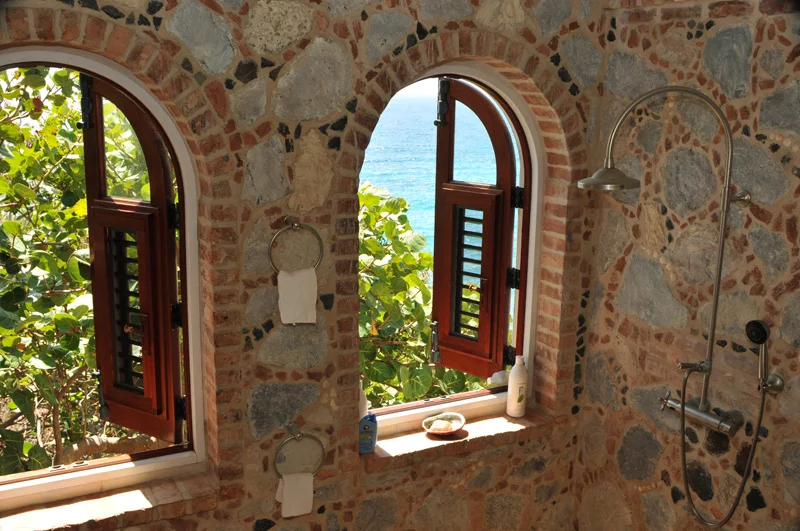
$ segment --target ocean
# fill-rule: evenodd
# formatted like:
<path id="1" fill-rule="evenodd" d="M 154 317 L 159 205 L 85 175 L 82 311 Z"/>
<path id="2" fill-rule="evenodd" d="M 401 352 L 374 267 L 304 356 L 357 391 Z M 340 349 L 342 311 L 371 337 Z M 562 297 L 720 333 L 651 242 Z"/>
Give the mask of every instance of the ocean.
<path id="1" fill-rule="evenodd" d="M 360 176 L 361 184 L 369 183 L 374 186 L 387 189 L 392 195 L 406 199 L 409 204 L 409 220 L 413 229 L 427 238 L 427 252 L 433 251 L 435 195 L 436 131 L 437 84 L 435 80 L 423 80 L 397 93 L 392 99 L 382 114 L 369 144 Z M 456 126 L 454 164 L 454 179 L 463 181 L 485 183 L 494 183 L 496 178 L 495 158 L 490 139 L 483 125 L 472 111 L 459 103 L 456 109 Z"/>

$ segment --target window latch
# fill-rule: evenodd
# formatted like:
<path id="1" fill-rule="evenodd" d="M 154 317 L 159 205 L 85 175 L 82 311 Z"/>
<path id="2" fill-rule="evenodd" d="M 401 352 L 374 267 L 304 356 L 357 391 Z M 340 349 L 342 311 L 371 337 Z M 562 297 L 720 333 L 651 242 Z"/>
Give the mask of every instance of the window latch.
<path id="1" fill-rule="evenodd" d="M 438 333 L 438 321 L 432 321 L 431 326 L 431 361 L 434 363 L 441 363 L 441 354 L 439 350 Z"/>
<path id="2" fill-rule="evenodd" d="M 520 289 L 521 277 L 520 269 L 512 268 L 507 269 L 507 287 L 511 289 Z"/>
<path id="3" fill-rule="evenodd" d="M 80 74 L 81 104 L 81 116 L 82 122 L 77 124 L 78 128 L 83 129 L 91 128 L 93 126 L 92 121 L 93 110 L 92 81 L 93 81 L 91 77 L 85 74 Z"/>
<path id="4" fill-rule="evenodd" d="M 180 396 L 175 398 L 175 414 L 177 419 L 183 421 L 187 420 L 187 404 L 185 396 Z"/>
<path id="5" fill-rule="evenodd" d="M 512 208 L 520 209 L 524 208 L 524 198 L 525 200 L 524 188 L 520 187 L 513 187 L 511 191 L 511 204 Z"/>
<path id="6" fill-rule="evenodd" d="M 449 110 L 449 106 L 447 100 L 450 85 L 450 81 L 445 78 L 439 80 L 439 90 L 437 104 L 437 116 L 434 125 L 438 127 L 446 124 L 445 118 Z"/>
<path id="7" fill-rule="evenodd" d="M 503 351 L 503 366 L 514 365 L 516 361 L 516 351 L 515 347 L 509 345 L 505 345 Z"/>
<path id="8" fill-rule="evenodd" d="M 99 417 L 103 420 L 108 420 L 110 417 L 110 411 L 108 406 L 104 398 L 102 380 L 102 373 L 99 371 L 95 371 L 90 375 L 98 381 L 97 388 L 99 399 Z"/>

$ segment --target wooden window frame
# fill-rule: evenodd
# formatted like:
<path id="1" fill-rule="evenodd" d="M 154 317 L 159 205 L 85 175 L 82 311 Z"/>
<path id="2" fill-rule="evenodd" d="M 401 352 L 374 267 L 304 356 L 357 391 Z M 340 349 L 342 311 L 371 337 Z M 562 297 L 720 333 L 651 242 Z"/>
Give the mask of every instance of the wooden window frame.
<path id="1" fill-rule="evenodd" d="M 159 204 L 152 213 L 157 219 L 156 231 L 161 233 L 160 241 L 164 244 L 172 242 L 171 251 L 154 258 L 159 262 L 163 277 L 157 284 L 162 288 L 157 294 L 160 319 L 166 324 L 168 333 L 151 338 L 151 343 L 161 349 L 166 342 L 172 342 L 170 349 L 173 360 L 162 369 L 164 377 L 155 387 L 161 386 L 162 398 L 155 398 L 162 422 L 154 435 L 136 427 L 117 422 L 121 425 L 164 440 L 175 438 L 174 442 L 168 447 L 129 454 L 96 459 L 0 477 L 0 486 L 13 484 L 80 471 L 145 460 L 195 450 L 193 440 L 192 401 L 189 366 L 188 313 L 181 303 L 179 331 L 174 330 L 171 304 L 186 301 L 186 245 L 182 238 L 177 246 L 176 234 L 186 235 L 186 222 L 182 205 L 182 175 L 176 154 L 165 133 L 152 113 L 123 88 L 101 76 L 76 67 L 45 61 L 11 63 L 3 69 L 43 66 L 69 69 L 92 79 L 92 96 L 91 116 L 84 112 L 82 126 L 84 133 L 84 158 L 88 212 L 112 209 L 127 212 L 146 211 L 154 203 Z M 151 202 L 105 196 L 104 131 L 96 125 L 103 123 L 102 98 L 108 99 L 123 113 L 130 123 L 142 147 L 150 177 Z M 89 237 L 93 282 L 95 277 L 94 256 L 96 249 L 91 220 Z M 183 384 L 184 419 L 177 419 L 176 399 Z M 175 209 L 176 227 L 171 229 L 168 210 L 171 205 Z M 108 378 L 102 376 L 104 393 Z M 164 419 L 175 427 L 164 427 Z M 181 378 L 181 362 L 184 369 Z"/>
<path id="2" fill-rule="evenodd" d="M 516 308 L 515 316 L 516 326 L 513 343 L 520 354 L 524 339 L 525 330 L 524 321 L 527 307 L 529 250 L 532 201 L 532 159 L 528 141 L 520 120 L 505 99 L 490 87 L 470 77 L 456 74 L 439 74 L 430 77 L 440 80 L 444 79 L 473 85 L 485 94 L 479 104 L 483 109 L 490 105 L 492 114 L 497 112 L 493 105 L 499 106 L 508 125 L 503 120 L 491 122 L 493 129 L 503 128 L 501 133 L 506 142 L 519 157 L 520 175 L 512 175 L 508 185 L 510 199 L 510 189 L 515 186 L 523 188 L 522 205 L 518 219 L 518 230 L 514 231 L 514 210 L 507 207 L 503 228 L 503 245 L 508 249 L 506 265 L 499 267 L 497 277 L 503 287 L 506 282 L 505 274 L 506 268 L 512 266 L 511 248 L 514 238 L 520 237 L 517 252 L 520 275 L 519 286 L 515 300 Z M 460 182 L 452 183 L 455 134 L 455 128 L 438 126 L 437 131 L 437 192 L 436 203 L 438 212 L 440 190 L 450 184 L 450 189 L 457 188 Z M 508 389 L 504 386 L 378 408 L 371 411 L 379 416 L 411 411 L 432 406 L 452 406 L 463 400 L 503 393 Z M 467 372 L 476 365 L 484 371 L 495 368 L 502 369 L 504 339 L 509 335 L 508 327 L 494 327 L 499 332 L 494 339 L 496 349 L 491 358 L 476 360 L 467 359 L 466 363 L 455 362 L 453 368 Z M 504 305 L 496 306 L 499 313 L 505 315 L 504 323 L 508 322 L 508 307 L 511 297 L 506 297 Z M 451 93 L 444 98 L 448 111 L 456 108 L 454 99 Z M 434 265 L 439 256 L 438 243 L 442 239 L 437 237 L 434 252 Z M 453 364 L 453 352 L 447 354 L 442 350 L 442 362 L 449 358 Z M 447 257 L 452 257 L 452 245 L 444 249 Z M 451 291 L 446 285 L 444 297 L 449 298 Z M 511 133 L 516 137 L 517 150 L 510 138 Z M 437 284 L 434 279 L 434 300 L 436 300 Z M 487 128 L 490 138 L 494 139 L 493 131 Z M 439 347 L 441 352 L 443 346 L 440 339 Z M 441 234 L 437 227 L 434 233 Z M 510 171 L 515 172 L 516 168 L 512 167 Z M 441 146 L 442 156 L 438 153 Z M 442 117 L 447 119 L 447 113 Z"/>

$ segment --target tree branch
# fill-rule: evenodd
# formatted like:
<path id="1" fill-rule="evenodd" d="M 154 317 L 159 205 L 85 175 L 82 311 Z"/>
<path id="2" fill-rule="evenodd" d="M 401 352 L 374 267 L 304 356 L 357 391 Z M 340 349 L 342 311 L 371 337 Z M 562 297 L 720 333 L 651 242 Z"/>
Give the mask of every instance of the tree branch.
<path id="1" fill-rule="evenodd" d="M 99 454 L 128 454 L 167 447 L 170 444 L 153 437 L 142 436 L 132 437 L 117 437 L 91 436 L 63 448 L 61 464 L 69 464 L 87 457 Z"/>
<path id="2" fill-rule="evenodd" d="M 22 414 L 23 413 L 19 412 L 10 417 L 9 419 L 0 424 L 0 429 L 5 429 L 10 426 L 14 424 L 22 415 Z"/>

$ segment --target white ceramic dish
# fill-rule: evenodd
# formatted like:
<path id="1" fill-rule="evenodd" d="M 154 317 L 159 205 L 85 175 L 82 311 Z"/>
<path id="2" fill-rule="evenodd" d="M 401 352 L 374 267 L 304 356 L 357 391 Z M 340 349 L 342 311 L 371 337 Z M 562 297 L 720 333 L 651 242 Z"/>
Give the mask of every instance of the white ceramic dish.
<path id="1" fill-rule="evenodd" d="M 444 412 L 437 415 L 427 418 L 422 421 L 422 427 L 428 434 L 442 436 L 451 435 L 463 428 L 466 423 L 465 418 L 461 414 L 453 412 Z M 443 425 L 443 423 L 449 423 L 449 425 Z"/>

